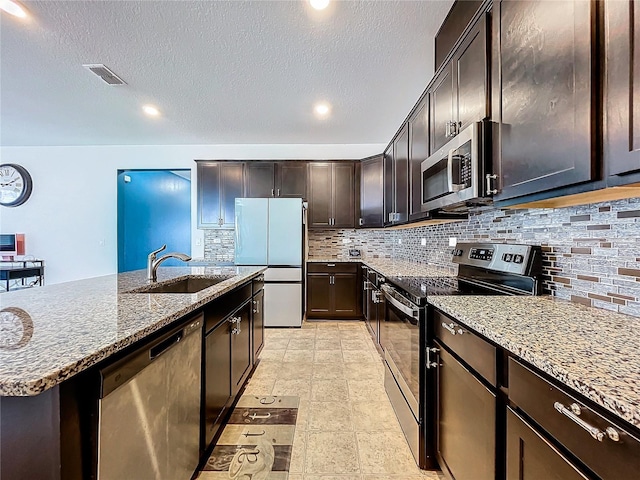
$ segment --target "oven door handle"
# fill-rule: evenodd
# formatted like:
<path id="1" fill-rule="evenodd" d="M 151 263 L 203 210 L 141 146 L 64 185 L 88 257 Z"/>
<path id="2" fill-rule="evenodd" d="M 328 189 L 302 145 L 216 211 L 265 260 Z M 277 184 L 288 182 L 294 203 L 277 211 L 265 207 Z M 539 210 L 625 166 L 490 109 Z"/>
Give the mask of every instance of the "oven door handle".
<path id="1" fill-rule="evenodd" d="M 383 291 L 386 300 L 389 302 L 400 311 L 416 320 L 419 320 L 419 311 L 403 304 L 396 299 L 388 293 L 385 288 Z"/>

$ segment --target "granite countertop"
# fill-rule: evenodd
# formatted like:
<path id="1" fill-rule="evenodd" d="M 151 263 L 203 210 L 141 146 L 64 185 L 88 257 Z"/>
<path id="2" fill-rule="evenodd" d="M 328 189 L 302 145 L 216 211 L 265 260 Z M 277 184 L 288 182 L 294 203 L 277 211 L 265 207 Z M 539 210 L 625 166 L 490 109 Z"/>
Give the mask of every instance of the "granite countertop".
<path id="1" fill-rule="evenodd" d="M 202 277 L 229 277 L 222 282 L 193 294 L 160 294 L 126 293 L 147 284 L 146 271 L 142 270 L 4 293 L 0 294 L 0 396 L 25 396 L 36 395 L 58 384 L 193 311 L 264 271 L 264 267 L 202 267 L 161 267 L 158 271 L 158 281 L 177 279 L 186 275 Z M 21 322 L 10 320 L 6 312 L 16 312 L 24 318 Z"/>
<path id="2" fill-rule="evenodd" d="M 593 308 L 546 296 L 535 297 L 505 296 L 498 303 L 493 296 L 435 296 L 428 299 L 434 306 L 578 392 L 636 427 L 640 427 L 640 323 L 637 318 L 601 309 Z"/>
<path id="3" fill-rule="evenodd" d="M 426 277 L 447 276 L 456 275 L 455 269 L 447 269 L 427 264 L 387 258 L 345 258 L 309 257 L 307 261 L 312 263 L 343 262 L 354 262 L 361 263 L 375 270 L 384 276 Z"/>

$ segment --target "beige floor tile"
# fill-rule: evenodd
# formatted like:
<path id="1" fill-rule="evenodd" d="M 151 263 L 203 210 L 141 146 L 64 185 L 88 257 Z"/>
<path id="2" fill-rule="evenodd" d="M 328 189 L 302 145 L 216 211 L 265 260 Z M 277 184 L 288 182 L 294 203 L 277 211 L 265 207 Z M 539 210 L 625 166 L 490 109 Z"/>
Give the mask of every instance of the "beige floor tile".
<path id="1" fill-rule="evenodd" d="M 331 341 L 337 341 L 338 343 L 336 349 L 341 347 L 339 343 L 342 337 L 338 329 L 333 330 L 329 331 L 323 331 L 322 329 L 318 329 L 318 332 L 316 336 L 316 341 L 326 340 Z"/>
<path id="2" fill-rule="evenodd" d="M 259 379 L 251 378 L 248 383 L 244 390 L 244 394 L 259 395 L 271 395 L 273 390 L 274 385 L 276 381 L 275 379 Z"/>
<path id="3" fill-rule="evenodd" d="M 305 475 L 303 480 L 361 480 L 361 475 Z M 291 480 L 291 477 L 288 479 Z"/>
<path id="4" fill-rule="evenodd" d="M 291 474 L 288 476 L 288 480 L 304 480 L 303 476 L 298 474 Z"/>
<path id="5" fill-rule="evenodd" d="M 300 364 L 307 363 L 313 363 L 314 359 L 314 350 L 303 350 L 287 349 L 283 357 L 283 362 L 290 363 Z M 293 339 L 290 341 L 294 341 Z"/>
<path id="6" fill-rule="evenodd" d="M 346 381 L 342 379 L 314 379 L 311 384 L 311 401 L 335 401 L 346 402 L 349 398 L 348 386 Z"/>
<path id="7" fill-rule="evenodd" d="M 420 475 L 421 471 L 417 466 L 407 444 L 406 440 L 401 432 L 356 432 L 356 437 L 358 444 L 358 451 L 361 469 L 363 474 L 384 474 L 391 475 L 395 474 Z"/>
<path id="8" fill-rule="evenodd" d="M 342 350 L 315 350 L 314 362 L 319 363 L 343 363 Z"/>
<path id="9" fill-rule="evenodd" d="M 354 443 L 354 433 L 326 432 L 309 432 L 307 435 L 305 469 L 305 474 L 320 474 L 359 473 L 359 467 L 357 450 Z"/>
<path id="10" fill-rule="evenodd" d="M 361 402 L 351 402 L 352 411 L 352 415 L 355 431 L 391 431 L 396 432 L 401 431 L 400 427 L 392 407 L 389 402 L 376 402 L 365 401 Z"/>
<path id="11" fill-rule="evenodd" d="M 345 363 L 372 363 L 377 362 L 373 355 L 370 351 L 366 349 L 360 350 L 343 350 L 343 359 Z"/>
<path id="12" fill-rule="evenodd" d="M 315 338 L 299 338 L 291 338 L 288 345 L 287 350 L 313 350 L 315 347 L 315 342 L 316 342 Z"/>
<path id="13" fill-rule="evenodd" d="M 314 365 L 311 363 L 282 362 L 279 366 L 276 375 L 276 379 L 289 380 L 310 380 Z M 272 375 L 270 371 L 268 375 Z"/>
<path id="14" fill-rule="evenodd" d="M 342 348 L 340 338 L 337 334 L 334 338 L 323 338 L 317 337 L 316 339 L 315 346 L 316 350 L 337 350 Z"/>
<path id="15" fill-rule="evenodd" d="M 355 320 L 345 320 L 343 321 L 337 322 L 337 325 L 340 330 L 360 330 L 364 327 L 364 323 L 363 321 Z"/>
<path id="16" fill-rule="evenodd" d="M 298 339 L 303 338 L 315 338 L 317 329 L 313 328 L 308 328 L 310 329 L 294 329 L 291 335 L 292 340 L 293 339 L 298 338 Z"/>
<path id="17" fill-rule="evenodd" d="M 267 340 L 273 338 L 289 338 L 294 329 L 287 328 L 275 328 L 271 327 L 265 329 L 265 339 Z"/>
<path id="18" fill-rule="evenodd" d="M 282 368 L 282 362 L 268 359 L 262 359 L 259 363 L 254 372 L 251 378 L 268 379 L 274 379 L 279 378 L 278 373 Z"/>
<path id="19" fill-rule="evenodd" d="M 335 431 L 341 432 L 353 430 L 353 425 L 351 417 L 351 410 L 348 402 L 318 402 L 312 401 L 310 405 L 308 426 L 308 430 Z"/>
<path id="20" fill-rule="evenodd" d="M 313 367 L 312 376 L 312 380 L 323 379 L 345 379 L 345 364 L 336 362 L 334 363 L 314 363 Z"/>
<path id="21" fill-rule="evenodd" d="M 284 349 L 268 349 L 264 348 L 260 355 L 261 360 L 265 360 L 282 361 L 286 350 Z"/>
<path id="22" fill-rule="evenodd" d="M 308 430 L 309 419 L 311 400 L 301 400 L 298 409 L 296 423 L 296 429 L 302 432 Z"/>
<path id="23" fill-rule="evenodd" d="M 297 395 L 301 400 L 309 400 L 311 392 L 311 382 L 308 380 L 285 380 L 277 379 L 273 387 L 272 395 Z"/>
<path id="24" fill-rule="evenodd" d="M 290 339 L 289 337 L 268 337 L 270 338 L 265 338 L 264 343 L 264 350 L 279 350 L 286 349 L 289 343 Z"/>
<path id="25" fill-rule="evenodd" d="M 364 363 L 350 362 L 345 365 L 345 378 L 352 380 L 372 380 L 381 385 L 383 384 L 384 372 L 380 365 L 375 362 L 372 363 L 368 362 Z"/>
<path id="26" fill-rule="evenodd" d="M 341 339 L 341 348 L 344 350 L 365 350 L 369 349 L 371 342 L 367 342 L 366 340 L 362 339 Z"/>
<path id="27" fill-rule="evenodd" d="M 381 402 L 388 401 L 388 398 L 382 384 L 375 383 L 367 379 L 354 380 L 350 379 L 348 381 L 349 397 L 352 401 L 366 401 L 375 402 L 379 401 Z"/>
<path id="28" fill-rule="evenodd" d="M 295 434 L 294 439 L 292 450 L 292 454 L 290 464 L 289 473 L 302 474 L 304 471 L 305 464 L 306 446 L 306 432 L 299 430 L 297 430 Z"/>

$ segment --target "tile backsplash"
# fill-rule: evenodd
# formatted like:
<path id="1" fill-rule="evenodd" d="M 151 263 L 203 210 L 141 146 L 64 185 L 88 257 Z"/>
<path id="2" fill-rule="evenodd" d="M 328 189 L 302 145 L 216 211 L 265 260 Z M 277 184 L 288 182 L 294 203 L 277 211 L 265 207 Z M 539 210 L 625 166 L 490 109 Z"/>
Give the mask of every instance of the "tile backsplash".
<path id="1" fill-rule="evenodd" d="M 339 229 L 315 230 L 309 232 L 309 255 L 319 257 L 346 258 L 350 248 L 360 249 L 364 258 L 394 258 L 432 264 L 454 270 L 455 266 L 451 261 L 449 238 L 455 238 L 459 241 L 485 241 L 523 243 L 542 246 L 544 259 L 544 287 L 546 292 L 564 299 L 640 317 L 640 198 L 556 209 L 503 210 L 485 207 L 472 212 L 467 221 L 431 226 L 423 226 L 394 230 L 361 230 Z M 205 236 L 205 258 L 226 261 L 233 261 L 233 230 L 228 236 L 218 231 L 206 231 Z M 426 246 L 421 245 L 422 238 L 426 239 Z"/>

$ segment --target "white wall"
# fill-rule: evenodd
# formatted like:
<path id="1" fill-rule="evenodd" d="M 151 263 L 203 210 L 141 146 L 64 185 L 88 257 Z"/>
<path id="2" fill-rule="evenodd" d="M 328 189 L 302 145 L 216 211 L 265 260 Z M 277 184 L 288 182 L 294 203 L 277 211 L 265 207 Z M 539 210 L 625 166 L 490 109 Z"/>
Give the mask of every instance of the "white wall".
<path id="1" fill-rule="evenodd" d="M 26 233 L 26 253 L 45 260 L 45 282 L 50 284 L 114 273 L 117 269 L 117 169 L 192 169 L 192 257 L 203 257 L 203 232 L 196 229 L 196 182 L 195 159 L 357 159 L 381 153 L 385 144 L 366 145 L 222 145 L 200 146 L 101 146 L 79 147 L 0 147 L 0 163 L 16 163 L 25 167 L 32 175 L 34 186 L 32 195 L 26 203 L 14 208 L 0 207 L 0 230 L 4 233 Z"/>

